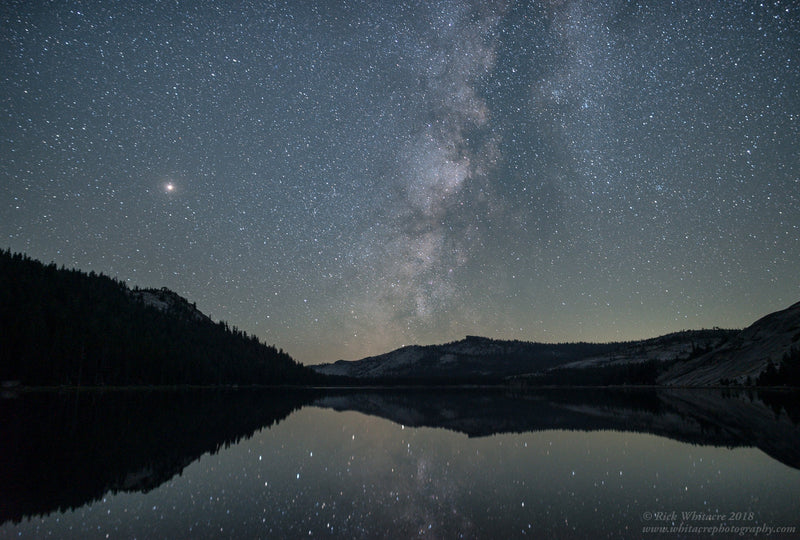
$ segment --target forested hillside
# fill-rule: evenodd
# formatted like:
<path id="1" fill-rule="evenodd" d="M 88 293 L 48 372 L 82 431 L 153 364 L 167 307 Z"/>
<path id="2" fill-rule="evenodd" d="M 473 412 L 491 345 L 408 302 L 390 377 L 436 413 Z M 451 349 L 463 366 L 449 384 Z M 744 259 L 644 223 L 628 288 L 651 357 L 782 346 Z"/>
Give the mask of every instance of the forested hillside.
<path id="1" fill-rule="evenodd" d="M 121 281 L 97 274 L 59 268 L 54 264 L 45 265 L 24 255 L 1 251 L 0 256 L 0 381 L 20 381 L 24 385 L 64 385 L 280 384 L 309 382 L 318 376 L 292 359 L 289 355 L 223 322 L 215 323 L 195 309 L 188 301 L 168 290 L 132 290 Z"/>

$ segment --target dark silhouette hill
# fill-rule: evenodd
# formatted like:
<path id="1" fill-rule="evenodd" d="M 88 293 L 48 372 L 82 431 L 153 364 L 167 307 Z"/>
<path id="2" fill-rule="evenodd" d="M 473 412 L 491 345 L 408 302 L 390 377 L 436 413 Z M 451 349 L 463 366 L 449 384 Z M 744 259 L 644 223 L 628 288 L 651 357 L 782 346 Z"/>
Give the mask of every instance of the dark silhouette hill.
<path id="1" fill-rule="evenodd" d="M 295 384 L 311 382 L 319 377 L 283 352 L 224 322 L 215 323 L 178 294 L 166 289 L 130 289 L 124 282 L 102 275 L 43 264 L 24 255 L 1 251 L 0 256 L 0 381 L 14 381 L 23 385 L 117 385 L 142 385 Z"/>

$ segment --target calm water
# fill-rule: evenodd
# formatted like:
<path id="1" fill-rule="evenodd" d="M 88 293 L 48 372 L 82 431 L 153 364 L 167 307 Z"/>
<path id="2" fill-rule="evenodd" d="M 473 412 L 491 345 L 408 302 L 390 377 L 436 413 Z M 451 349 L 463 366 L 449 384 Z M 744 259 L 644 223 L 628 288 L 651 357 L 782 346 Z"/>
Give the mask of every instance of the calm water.
<path id="1" fill-rule="evenodd" d="M 623 401 L 596 396 L 593 401 L 541 398 L 455 396 L 451 399 L 425 394 L 410 396 L 378 395 L 307 397 L 306 403 L 272 414 L 277 423 L 227 440 L 196 458 L 195 432 L 204 428 L 200 422 L 179 437 L 185 448 L 162 463 L 152 456 L 126 470 L 107 473 L 110 490 L 91 501 L 47 502 L 77 508 L 8 520 L 0 528 L 0 537 L 106 538 L 251 537 L 255 538 L 360 537 L 500 538 L 505 537 L 701 537 L 693 532 L 656 534 L 642 533 L 647 526 L 800 527 L 800 475 L 793 453 L 779 454 L 800 439 L 765 448 L 785 462 L 736 441 L 747 428 L 740 420 L 729 427 L 724 416 L 712 427 L 663 407 L 673 396 Z M 754 422 L 765 411 L 771 418 L 767 431 L 779 426 L 789 438 L 798 429 L 786 413 L 740 398 L 723 402 L 731 410 L 738 403 L 751 408 Z M 468 436 L 489 431 L 495 414 L 508 418 L 515 409 L 533 430 Z M 84 426 L 86 410 L 113 409 L 102 396 L 84 400 L 71 410 L 72 398 L 62 397 L 64 419 L 75 413 Z M 88 464 L 72 461 L 80 477 L 92 477 L 102 465 L 103 450 Z M 17 503 L 12 492 L 27 480 L 4 474 L 3 501 Z M 675 440 L 694 440 L 699 432 L 729 440 L 722 447 Z M 3 467 L 29 462 L 6 451 Z M 59 488 L 60 480 L 43 478 L 42 490 Z M 656 434 L 641 432 L 640 422 L 651 423 Z M 550 429 L 550 423 L 564 422 L 570 429 Z M 576 417 L 589 422 L 586 429 L 575 427 Z M 387 418 L 401 418 L 421 427 L 413 427 Z M 108 452 L 125 452 L 109 442 Z M 769 537 L 796 537 L 800 534 L 773 534 Z M 163 438 L 164 449 L 178 443 Z M 53 469 L 47 475 L 70 474 Z M 29 489 L 27 497 L 43 496 Z M 622 424 L 636 431 L 619 431 Z M 706 409 L 697 418 L 710 417 Z M 109 421 L 100 413 L 97 422 Z"/>

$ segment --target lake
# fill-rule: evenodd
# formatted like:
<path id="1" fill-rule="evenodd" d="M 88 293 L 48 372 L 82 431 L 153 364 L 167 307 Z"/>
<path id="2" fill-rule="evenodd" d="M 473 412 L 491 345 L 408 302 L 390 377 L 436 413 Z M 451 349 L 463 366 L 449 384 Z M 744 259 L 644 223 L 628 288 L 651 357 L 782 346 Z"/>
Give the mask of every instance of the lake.
<path id="1" fill-rule="evenodd" d="M 482 389 L 423 391 L 309 391 L 240 389 L 220 391 L 38 392 L 8 397 L 0 402 L 2 444 L 0 486 L 0 537 L 53 538 L 318 538 L 504 538 L 701 537 L 715 532 L 715 537 L 797 537 L 800 524 L 800 430 L 796 394 L 725 393 L 714 391 L 612 391 L 588 390 L 521 392 Z"/>

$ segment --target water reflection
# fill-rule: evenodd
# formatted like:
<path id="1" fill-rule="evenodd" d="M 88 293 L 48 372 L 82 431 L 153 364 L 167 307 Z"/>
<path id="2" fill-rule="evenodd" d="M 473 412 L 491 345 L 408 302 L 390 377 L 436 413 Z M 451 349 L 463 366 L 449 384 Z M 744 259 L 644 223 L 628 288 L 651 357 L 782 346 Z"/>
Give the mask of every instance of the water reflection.
<path id="1" fill-rule="evenodd" d="M 408 537 L 597 536 L 640 536 L 646 512 L 751 512 L 755 523 L 796 527 L 800 472 L 783 463 L 797 463 L 797 456 L 789 452 L 799 429 L 785 408 L 765 405 L 758 397 L 712 393 L 548 393 L 515 395 L 504 392 L 368 393 L 310 393 L 288 397 L 256 391 L 173 395 L 152 393 L 146 396 L 82 395 L 77 405 L 66 396 L 29 396 L 3 404 L 3 431 L 11 411 L 17 416 L 14 448 L 3 446 L 2 506 L 21 513 L 3 519 L 19 519 L 23 508 L 39 508 L 24 515 L 52 512 L 54 505 L 80 508 L 2 525 L 0 535 L 79 537 L 129 536 L 150 537 L 315 537 Z M 62 421 L 77 419 L 71 426 L 50 420 L 41 432 L 27 423 L 48 410 Z M 34 483 L 7 468 L 12 462 L 38 479 Z M 782 463 L 751 447 L 763 445 L 771 454 L 781 456 Z M 104 489 L 119 493 L 96 494 L 105 479 L 113 479 Z M 66 486 L 65 482 L 82 482 L 93 489 Z M 149 481 L 135 483 L 138 470 Z M 13 490 L 22 485 L 27 500 Z M 102 440 L 122 436 L 120 444 Z"/>
<path id="2" fill-rule="evenodd" d="M 309 401 L 304 394 L 239 389 L 216 391 L 186 390 L 47 392 L 26 393 L 14 399 L 0 399 L 0 522 L 81 506 L 109 491 L 148 491 L 159 486 L 206 452 L 215 452 L 281 420 Z"/>
<path id="3" fill-rule="evenodd" d="M 472 436 L 484 436 L 500 433 L 534 431 L 549 429 L 612 430 L 646 432 L 697 444 L 724 446 L 755 446 L 791 467 L 800 468 L 800 447 L 794 443 L 800 439 L 798 396 L 792 393 L 755 393 L 692 389 L 601 389 L 581 388 L 541 390 L 534 392 L 511 392 L 503 390 L 466 391 L 441 389 L 435 392 L 421 390 L 400 392 L 383 390 L 368 392 L 329 394 L 314 401 L 316 405 L 342 410 L 354 410 L 383 417 L 404 425 L 442 427 Z"/>

